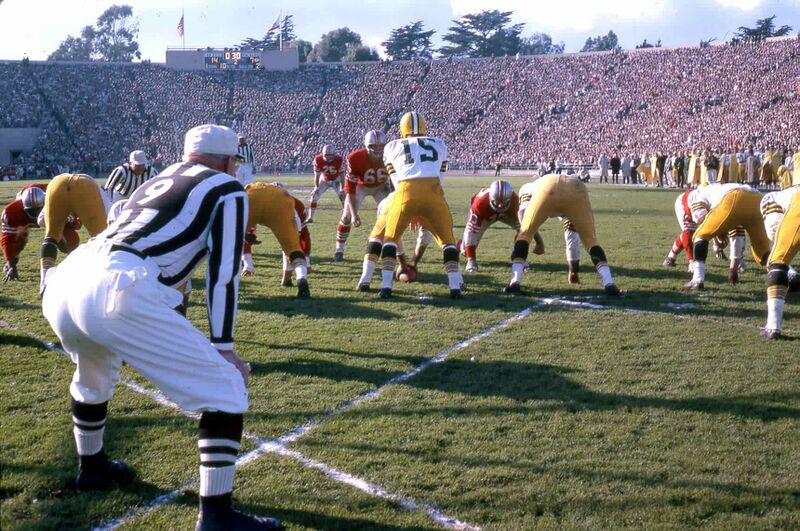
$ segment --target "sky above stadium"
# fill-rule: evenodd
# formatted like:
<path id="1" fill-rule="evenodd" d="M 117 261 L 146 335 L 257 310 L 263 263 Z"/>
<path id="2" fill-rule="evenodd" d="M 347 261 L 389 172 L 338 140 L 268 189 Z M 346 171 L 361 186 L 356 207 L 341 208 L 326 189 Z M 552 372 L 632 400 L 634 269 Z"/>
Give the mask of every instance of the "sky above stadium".
<path id="1" fill-rule="evenodd" d="M 652 43 L 660 39 L 665 47 L 695 45 L 706 39 L 729 40 L 740 25 L 752 26 L 756 19 L 777 14 L 776 24 L 789 24 L 795 33 L 800 30 L 800 0 L 540 0 L 367 0 L 358 2 L 298 0 L 118 0 L 131 6 L 140 26 L 139 41 L 143 59 L 163 63 L 166 47 L 179 47 L 183 44 L 175 28 L 184 10 L 186 47 L 234 46 L 247 37 L 260 37 L 279 15 L 292 14 L 298 37 L 315 44 L 325 32 L 346 26 L 361 35 L 363 41 L 383 54 L 381 43 L 393 29 L 422 19 L 428 29 L 436 30 L 433 43 L 437 48 L 452 21 L 463 15 L 489 9 L 513 11 L 513 23 L 525 22 L 524 37 L 536 32 L 549 33 L 555 42 L 565 42 L 567 52 L 579 51 L 587 37 L 615 31 L 623 48 L 632 48 L 645 39 Z M 85 25 L 94 24 L 97 18 L 111 3 L 107 0 L 0 0 L 0 59 L 20 59 L 25 54 L 33 60 L 44 60 L 68 34 L 77 36 Z"/>

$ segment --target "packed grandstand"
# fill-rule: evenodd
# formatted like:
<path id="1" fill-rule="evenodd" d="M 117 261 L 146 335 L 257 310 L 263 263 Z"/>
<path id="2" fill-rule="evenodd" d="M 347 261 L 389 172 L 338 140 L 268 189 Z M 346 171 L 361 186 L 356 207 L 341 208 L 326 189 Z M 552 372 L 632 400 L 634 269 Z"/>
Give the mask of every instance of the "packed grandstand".
<path id="1" fill-rule="evenodd" d="M 452 169 L 492 168 L 499 160 L 508 167 L 533 168 L 544 160 L 595 161 L 600 153 L 672 152 L 699 149 L 794 149 L 800 145 L 797 129 L 788 126 L 800 122 L 800 38 L 781 38 L 753 44 L 503 58 L 303 65 L 292 72 L 227 72 L 222 74 L 180 71 L 149 63 L 119 64 L 0 62 L 0 127 L 40 127 L 41 134 L 31 154 L 23 158 L 23 168 L 35 168 L 43 176 L 65 170 L 106 171 L 124 161 L 132 148 L 143 148 L 156 163 L 168 164 L 179 159 L 183 133 L 201 123 L 226 123 L 248 138 L 256 151 L 256 161 L 263 171 L 305 171 L 323 144 L 332 144 L 342 153 L 359 146 L 365 130 L 377 127 L 396 139 L 399 119 L 409 108 L 426 115 L 432 133 L 446 139 Z"/>

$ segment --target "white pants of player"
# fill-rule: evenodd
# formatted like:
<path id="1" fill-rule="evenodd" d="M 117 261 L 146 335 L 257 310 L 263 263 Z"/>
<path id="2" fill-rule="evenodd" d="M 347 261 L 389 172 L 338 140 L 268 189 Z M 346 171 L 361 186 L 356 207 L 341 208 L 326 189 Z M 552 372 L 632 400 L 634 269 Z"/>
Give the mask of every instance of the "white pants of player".
<path id="1" fill-rule="evenodd" d="M 354 199 L 355 206 L 359 211 L 364 199 L 368 196 L 372 196 L 375 201 L 376 205 L 380 204 L 390 193 L 389 185 L 387 183 L 381 186 L 368 187 L 362 185 L 358 185 L 356 191 Z M 352 214 L 346 203 L 341 220 L 345 221 L 348 225 L 351 222 Z"/>
<path id="2" fill-rule="evenodd" d="M 248 163 L 242 163 L 238 168 L 236 172 L 235 178 L 244 186 L 253 182 L 254 179 L 253 174 L 253 166 Z"/>
<path id="3" fill-rule="evenodd" d="M 469 219 L 466 224 L 462 240 L 462 255 L 466 255 L 466 248 L 472 246 L 478 246 L 487 228 L 491 226 L 493 222 L 484 220 L 477 224 L 473 223 L 471 218 Z M 501 220 L 500 222 L 517 230 L 519 228 L 518 223 L 511 223 Z M 470 213 L 470 218 L 473 216 Z"/>
<path id="4" fill-rule="evenodd" d="M 323 177 L 319 181 L 316 191 L 317 192 L 312 194 L 311 199 L 312 202 L 317 203 L 319 199 L 327 190 L 332 189 L 342 200 L 344 197 L 344 192 L 342 178 L 340 177 L 333 180 L 328 180 Z"/>
<path id="5" fill-rule="evenodd" d="M 248 409 L 248 397 L 242 376 L 187 319 L 173 310 L 182 300 L 182 293 L 158 282 L 159 269 L 150 259 L 144 260 L 128 252 L 110 250 L 110 243 L 90 241 L 73 252 L 60 264 L 48 272 L 43 300 L 43 313 L 77 367 L 69 389 L 72 397 L 81 402 L 92 404 L 105 402 L 112 397 L 122 362 L 128 364 L 184 409 L 242 413 Z"/>

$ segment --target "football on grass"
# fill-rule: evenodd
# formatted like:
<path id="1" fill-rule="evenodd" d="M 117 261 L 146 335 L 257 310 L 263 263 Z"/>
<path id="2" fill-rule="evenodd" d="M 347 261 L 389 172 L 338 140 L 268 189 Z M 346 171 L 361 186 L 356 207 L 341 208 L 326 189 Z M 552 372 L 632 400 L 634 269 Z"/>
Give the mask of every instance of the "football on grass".
<path id="1" fill-rule="evenodd" d="M 411 265 L 407 265 L 405 269 L 401 271 L 399 268 L 396 276 L 399 281 L 404 282 L 414 282 L 417 278 L 417 270 L 415 266 Z"/>

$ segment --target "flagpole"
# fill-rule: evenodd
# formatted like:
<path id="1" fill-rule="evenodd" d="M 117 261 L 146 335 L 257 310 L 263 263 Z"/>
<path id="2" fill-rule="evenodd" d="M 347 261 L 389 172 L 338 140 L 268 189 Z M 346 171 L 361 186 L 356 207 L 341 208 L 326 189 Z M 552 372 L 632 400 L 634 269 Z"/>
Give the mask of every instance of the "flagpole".
<path id="1" fill-rule="evenodd" d="M 182 33 L 182 46 L 184 50 L 185 48 L 185 20 L 184 15 L 185 17 L 184 10 L 183 8 L 182 10 L 182 17 L 181 19 L 184 23 L 184 30 Z"/>
<path id="2" fill-rule="evenodd" d="M 282 50 L 282 10 L 280 10 L 279 13 L 279 20 L 278 18 L 279 24 L 279 29 L 278 27 L 279 35 L 279 51 Z"/>

